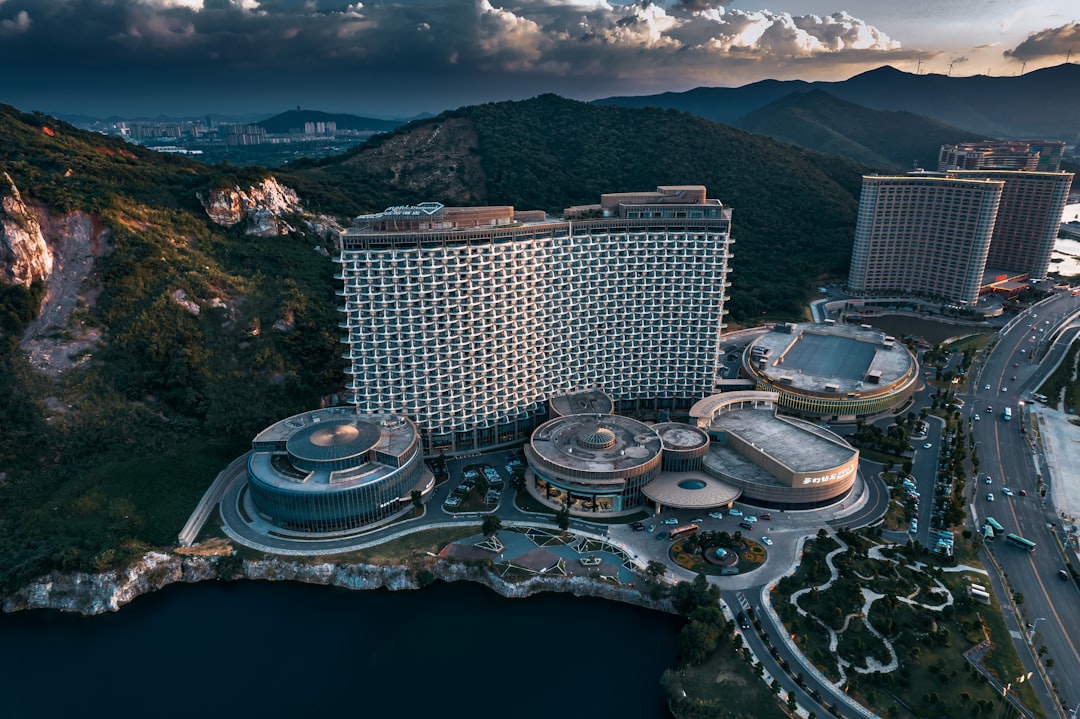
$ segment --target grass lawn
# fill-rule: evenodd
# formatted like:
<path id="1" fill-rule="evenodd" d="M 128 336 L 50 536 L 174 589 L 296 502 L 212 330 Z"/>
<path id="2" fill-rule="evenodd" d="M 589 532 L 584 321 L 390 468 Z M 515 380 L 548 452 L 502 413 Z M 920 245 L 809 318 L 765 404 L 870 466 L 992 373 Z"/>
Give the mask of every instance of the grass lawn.
<path id="1" fill-rule="evenodd" d="M 406 535 L 393 541 L 371 547 L 329 557 L 313 557 L 311 561 L 318 563 L 329 561 L 342 564 L 357 563 L 380 565 L 401 565 L 408 564 L 409 560 L 427 556 L 426 552 L 437 554 L 449 543 L 479 534 L 479 528 L 475 526 L 453 526 L 426 530 Z"/>

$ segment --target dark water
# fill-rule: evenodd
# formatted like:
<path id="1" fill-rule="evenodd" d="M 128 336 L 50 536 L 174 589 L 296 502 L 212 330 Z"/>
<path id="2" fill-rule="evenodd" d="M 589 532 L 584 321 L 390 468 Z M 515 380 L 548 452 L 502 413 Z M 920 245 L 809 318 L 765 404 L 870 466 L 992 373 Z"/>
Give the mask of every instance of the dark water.
<path id="1" fill-rule="evenodd" d="M 283 582 L 207 582 L 172 587 L 136 600 L 117 613 L 87 618 L 43 611 L 0 615 L 0 715 L 6 719 L 90 716 L 139 717 L 307 717 L 322 713 L 358 717 L 511 717 L 518 719 L 561 717 L 666 717 L 659 675 L 676 661 L 678 618 L 604 600 L 549 593 L 519 600 L 504 599 L 484 587 L 468 583 L 436 584 L 421 591 L 355 591 Z"/>
<path id="2" fill-rule="evenodd" d="M 866 317 L 863 321 L 895 337 L 910 336 L 921 336 L 933 344 L 937 344 L 949 338 L 962 337 L 970 335 L 997 332 L 996 328 L 981 326 L 957 325 L 921 318 L 899 315 Z"/>

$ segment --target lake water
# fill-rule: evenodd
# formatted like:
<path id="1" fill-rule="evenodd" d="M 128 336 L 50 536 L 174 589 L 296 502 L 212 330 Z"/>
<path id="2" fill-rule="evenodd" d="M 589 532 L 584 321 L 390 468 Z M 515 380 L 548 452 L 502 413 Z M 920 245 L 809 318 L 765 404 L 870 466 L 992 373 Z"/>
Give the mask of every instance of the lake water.
<path id="1" fill-rule="evenodd" d="M 679 618 L 615 602 L 547 593 L 524 599 L 505 599 L 481 586 L 465 582 L 435 584 L 420 591 L 355 591 L 296 583 L 243 581 L 176 585 L 137 599 L 116 613 L 88 618 L 41 610 L 0 616 L 0 715 L 8 719 L 97 715 L 163 717 L 309 717 L 326 711 L 328 716 L 471 717 L 661 717 L 668 716 L 659 679 L 664 669 L 676 663 Z"/>

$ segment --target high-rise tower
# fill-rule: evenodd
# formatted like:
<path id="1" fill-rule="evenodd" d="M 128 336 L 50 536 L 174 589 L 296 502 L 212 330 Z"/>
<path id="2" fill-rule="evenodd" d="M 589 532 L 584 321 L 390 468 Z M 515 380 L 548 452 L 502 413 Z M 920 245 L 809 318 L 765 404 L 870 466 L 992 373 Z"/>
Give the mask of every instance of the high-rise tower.
<path id="1" fill-rule="evenodd" d="M 1027 274 L 1030 279 L 1045 279 L 1073 179 L 1073 173 L 994 170 L 956 171 L 949 174 L 959 179 L 976 179 L 999 180 L 1004 182 L 991 243 L 986 262 L 986 269 L 1014 274 Z"/>
<path id="2" fill-rule="evenodd" d="M 462 451 L 520 440 L 546 419 L 546 399 L 582 388 L 598 388 L 612 397 L 618 410 L 686 407 L 714 390 L 729 261 L 731 212 L 701 186 L 669 186 L 650 192 L 603 195 L 599 205 L 569 209 L 566 219 L 553 220 L 536 211 L 516 212 L 513 207 L 445 207 L 436 203 L 394 208 L 363 218 L 340 236 L 342 289 L 349 400 L 360 413 L 400 412 L 417 420 L 428 452 Z"/>
<path id="3" fill-rule="evenodd" d="M 1000 180 L 956 179 L 939 175 L 915 174 L 908 176 L 864 176 L 848 286 L 853 293 L 915 296 L 974 305 L 977 301 L 1004 182 Z"/>

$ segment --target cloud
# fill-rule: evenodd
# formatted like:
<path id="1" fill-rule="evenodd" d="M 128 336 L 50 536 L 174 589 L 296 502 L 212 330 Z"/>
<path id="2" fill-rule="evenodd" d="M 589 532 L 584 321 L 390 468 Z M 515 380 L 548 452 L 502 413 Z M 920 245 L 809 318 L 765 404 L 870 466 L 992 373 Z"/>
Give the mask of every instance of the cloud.
<path id="1" fill-rule="evenodd" d="M 1036 59 L 1067 55 L 1070 51 L 1080 47 L 1080 22 L 1071 22 L 1059 27 L 1047 29 L 1028 35 L 1026 39 L 1013 49 L 1004 51 L 1003 56 L 1023 62 L 1027 62 Z"/>
<path id="2" fill-rule="evenodd" d="M 14 66 L 32 55 L 42 76 L 84 87 L 105 79 L 138 94 L 152 83 L 192 97 L 215 89 L 250 95 L 297 87 L 297 93 L 406 93 L 421 87 L 448 96 L 455 88 L 470 103 L 486 90 L 487 99 L 504 99 L 508 87 L 521 95 L 549 90 L 573 96 L 613 94 L 641 81 L 644 89 L 699 84 L 737 84 L 766 76 L 839 75 L 838 67 L 857 71 L 911 56 L 881 30 L 844 12 L 821 16 L 731 9 L 727 0 L 637 0 L 626 4 L 603 0 L 403 0 L 392 2 L 353 2 L 330 0 L 3 0 L 5 41 L 0 44 L 0 66 Z M 0 99 L 10 89 L 0 76 Z"/>
<path id="3" fill-rule="evenodd" d="M 11 35 L 28 32 L 32 23 L 27 10 L 19 10 L 12 19 L 8 19 L 0 20 L 0 35 Z"/>

